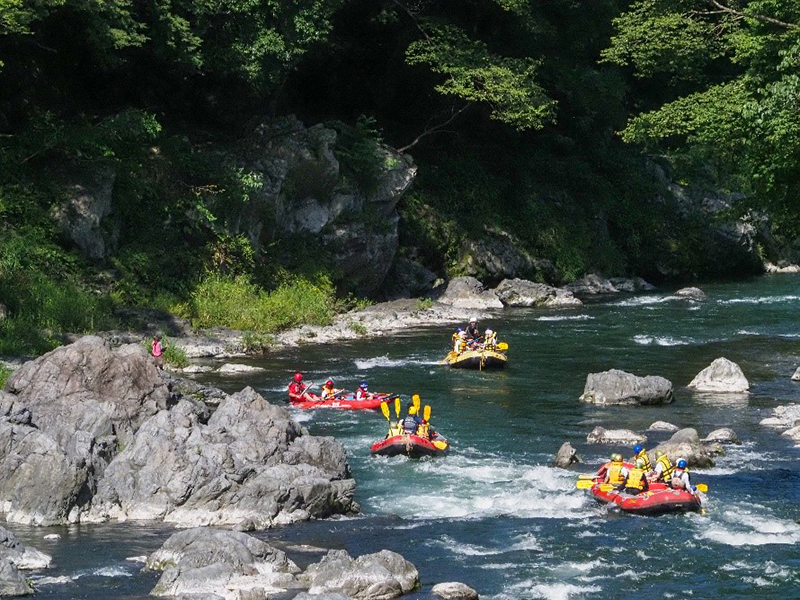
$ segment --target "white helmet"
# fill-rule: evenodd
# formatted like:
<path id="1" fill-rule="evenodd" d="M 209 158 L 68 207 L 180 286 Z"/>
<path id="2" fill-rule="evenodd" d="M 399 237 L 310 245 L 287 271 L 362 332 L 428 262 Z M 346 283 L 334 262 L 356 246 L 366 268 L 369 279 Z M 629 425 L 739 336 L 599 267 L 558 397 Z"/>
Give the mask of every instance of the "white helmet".
<path id="1" fill-rule="evenodd" d="M 485 334 L 487 336 L 491 335 L 494 332 L 490 329 L 486 329 Z"/>
<path id="2" fill-rule="evenodd" d="M 471 317 L 469 321 L 469 323 L 477 323 L 477 318 L 475 317 Z"/>

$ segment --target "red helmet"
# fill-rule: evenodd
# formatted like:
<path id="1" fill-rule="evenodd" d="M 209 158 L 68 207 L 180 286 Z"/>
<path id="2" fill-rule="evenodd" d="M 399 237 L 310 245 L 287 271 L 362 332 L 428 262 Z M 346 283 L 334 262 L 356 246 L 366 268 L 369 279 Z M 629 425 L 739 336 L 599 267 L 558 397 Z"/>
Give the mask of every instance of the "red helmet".
<path id="1" fill-rule="evenodd" d="M 333 387 L 334 384 L 332 380 L 331 381 L 330 379 L 326 381 L 325 384 L 326 387 Z"/>
<path id="2" fill-rule="evenodd" d="M 301 373 L 297 372 L 294 376 L 294 381 L 298 382 L 302 381 L 303 377 L 303 376 Z"/>

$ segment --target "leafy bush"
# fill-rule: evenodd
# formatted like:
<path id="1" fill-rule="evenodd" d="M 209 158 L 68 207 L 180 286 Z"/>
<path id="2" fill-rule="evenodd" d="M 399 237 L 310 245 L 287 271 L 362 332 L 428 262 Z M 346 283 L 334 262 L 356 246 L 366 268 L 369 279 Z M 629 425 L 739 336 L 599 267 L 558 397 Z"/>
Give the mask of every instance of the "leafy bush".
<path id="1" fill-rule="evenodd" d="M 323 275 L 315 282 L 299 277 L 289 278 L 274 291 L 267 293 L 243 275 L 232 277 L 212 272 L 195 289 L 190 298 L 190 312 L 193 324 L 199 327 L 223 326 L 260 333 L 276 332 L 301 324 L 326 325 L 330 323 L 335 312 L 334 291 L 329 278 Z"/>
<path id="2" fill-rule="evenodd" d="M 177 368 L 183 368 L 189 365 L 189 361 L 186 352 L 181 348 L 171 343 L 165 338 L 163 341 L 165 345 L 163 355 L 166 363 Z"/>
<path id="3" fill-rule="evenodd" d="M 6 383 L 10 377 L 13 371 L 5 365 L 0 364 L 0 389 L 4 388 Z"/>

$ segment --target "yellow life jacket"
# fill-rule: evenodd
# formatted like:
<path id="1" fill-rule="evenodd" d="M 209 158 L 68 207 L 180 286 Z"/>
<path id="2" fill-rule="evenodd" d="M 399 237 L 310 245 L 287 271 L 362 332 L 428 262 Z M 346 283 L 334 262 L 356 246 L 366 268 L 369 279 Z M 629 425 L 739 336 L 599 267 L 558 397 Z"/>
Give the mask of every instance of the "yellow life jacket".
<path id="1" fill-rule="evenodd" d="M 664 454 L 658 459 L 657 464 L 659 463 L 662 464 L 663 469 L 661 473 L 661 478 L 664 482 L 668 482 L 671 480 L 674 468 L 666 454 Z"/>
<path id="2" fill-rule="evenodd" d="M 631 488 L 640 490 L 644 490 L 644 480 L 645 470 L 638 468 L 633 468 L 629 473 L 628 477 L 626 481 L 626 488 Z"/>
<path id="3" fill-rule="evenodd" d="M 643 460 L 644 464 L 643 468 L 647 472 L 651 471 L 652 467 L 647 451 L 643 449 L 641 452 L 634 457 L 633 461 L 634 465 L 638 459 Z"/>
<path id="4" fill-rule="evenodd" d="M 428 439 L 429 437 L 429 424 L 427 423 L 419 424 L 416 435 L 420 437 Z"/>
<path id="5" fill-rule="evenodd" d="M 485 341 L 485 345 L 484 347 L 491 350 L 495 348 L 496 346 L 496 335 L 497 334 L 493 333 L 487 337 Z"/>
<path id="6" fill-rule="evenodd" d="M 621 475 L 621 471 L 624 465 L 620 462 L 613 462 L 608 469 L 608 483 L 615 485 L 619 485 L 623 483 L 623 480 Z"/>

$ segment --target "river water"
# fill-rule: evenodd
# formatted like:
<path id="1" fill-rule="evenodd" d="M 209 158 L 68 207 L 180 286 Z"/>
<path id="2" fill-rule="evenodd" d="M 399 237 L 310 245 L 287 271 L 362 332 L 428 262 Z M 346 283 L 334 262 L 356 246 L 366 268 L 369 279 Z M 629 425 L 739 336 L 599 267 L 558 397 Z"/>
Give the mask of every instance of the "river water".
<path id="1" fill-rule="evenodd" d="M 432 408 L 432 425 L 452 441 L 451 454 L 441 459 L 371 458 L 368 446 L 386 434 L 386 421 L 379 412 L 291 409 L 312 434 L 336 436 L 347 449 L 363 514 L 282 528 L 256 535 L 288 547 L 307 545 L 346 549 L 354 556 L 387 548 L 399 552 L 418 567 L 424 589 L 408 598 L 428 598 L 431 585 L 444 581 L 463 581 L 493 600 L 547 598 L 781 598 L 800 597 L 800 451 L 791 441 L 759 423 L 777 405 L 800 401 L 800 384 L 789 380 L 800 361 L 800 275 L 777 275 L 737 283 L 705 284 L 706 302 L 678 299 L 667 292 L 617 297 L 572 310 L 506 309 L 480 325 L 493 327 L 510 346 L 506 371 L 476 372 L 448 369 L 437 364 L 446 352 L 452 327 L 400 331 L 390 338 L 299 348 L 251 361 L 268 373 L 207 381 L 232 392 L 250 384 L 273 402 L 284 402 L 286 385 L 296 369 L 319 383 L 329 376 L 349 390 L 367 378 L 371 389 L 406 394 L 419 393 Z M 710 469 L 693 471 L 693 481 L 707 483 L 706 514 L 636 517 L 607 510 L 575 487 L 576 472 L 593 470 L 613 450 L 630 455 L 630 447 L 586 445 L 586 436 L 595 425 L 644 431 L 657 419 L 698 430 L 702 437 L 718 427 L 731 427 L 742 440 Z M 130 559 L 155 550 L 171 531 L 162 525 L 110 525 L 39 529 L 10 526 L 21 539 L 54 556 L 53 568 L 34 576 L 41 598 L 144 598 L 159 575 L 139 572 L 140 564 Z M 675 385 L 675 403 L 658 407 L 596 407 L 578 402 L 588 373 L 612 368 L 669 378 Z M 739 364 L 752 384 L 749 396 L 703 395 L 685 388 L 693 376 L 721 355 Z M 574 472 L 548 466 L 563 441 L 570 441 L 585 464 Z M 318 552 L 289 552 L 300 565 L 320 559 Z M 648 448 L 667 438 L 669 434 L 648 432 Z M 42 540 L 45 533 L 61 533 L 58 541 Z"/>

